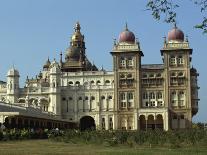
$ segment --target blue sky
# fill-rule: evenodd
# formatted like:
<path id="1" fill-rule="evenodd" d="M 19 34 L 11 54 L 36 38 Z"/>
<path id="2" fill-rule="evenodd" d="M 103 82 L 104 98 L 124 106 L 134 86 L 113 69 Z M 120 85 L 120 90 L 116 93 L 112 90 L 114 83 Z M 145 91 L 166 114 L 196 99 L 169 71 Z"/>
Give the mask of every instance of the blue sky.
<path id="1" fill-rule="evenodd" d="M 163 23 L 162 21 L 158 22 L 153 19 L 149 12 L 145 10 L 146 0 L 129 0 L 125 1 L 115 0 L 106 0 L 102 1 L 94 0 L 33 0 L 0 0 L 0 52 L 1 56 L 0 63 L 0 80 L 6 80 L 6 74 L 8 69 L 14 64 L 21 74 L 21 84 L 23 85 L 27 75 L 33 78 L 40 71 L 47 58 L 59 60 L 60 51 L 64 52 L 69 45 L 70 37 L 73 32 L 73 28 L 76 21 L 80 22 L 82 28 L 81 30 L 85 37 L 87 51 L 86 51 L 88 58 L 96 64 L 99 68 L 103 65 L 105 69 L 112 70 L 112 58 L 110 54 L 113 44 L 113 38 L 118 38 L 119 33 L 123 30 L 126 22 L 128 23 L 128 28 L 135 33 L 136 37 L 139 39 L 142 50 L 145 55 L 142 60 L 143 64 L 154 63 L 162 63 L 161 59 L 160 50 L 163 46 L 163 37 L 167 35 L 168 31 L 172 28 L 172 25 Z M 201 88 L 199 91 L 199 96 L 201 100 L 199 104 L 199 112 L 193 119 L 197 121 L 207 122 L 207 117 L 206 113 L 207 107 L 207 89 L 206 82 L 207 76 L 206 69 L 207 63 L 206 59 L 207 55 L 207 35 L 203 35 L 202 32 L 193 28 L 194 25 L 202 20 L 198 7 L 194 6 L 190 1 L 179 2 L 182 6 L 177 9 L 178 15 L 178 27 L 182 29 L 186 35 L 188 35 L 190 44 L 193 49 L 192 62 L 193 66 L 197 68 L 200 74 L 199 79 L 199 84 Z"/>

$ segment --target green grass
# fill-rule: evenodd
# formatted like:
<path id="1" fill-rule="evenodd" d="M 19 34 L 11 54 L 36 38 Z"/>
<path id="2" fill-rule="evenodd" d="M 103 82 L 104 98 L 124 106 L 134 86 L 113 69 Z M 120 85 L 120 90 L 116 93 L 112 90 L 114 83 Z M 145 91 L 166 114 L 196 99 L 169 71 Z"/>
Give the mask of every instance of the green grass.
<path id="1" fill-rule="evenodd" d="M 48 140 L 27 140 L 23 141 L 12 141 L 0 142 L 0 155 L 206 155 L 207 153 L 207 149 L 206 147 L 198 146 L 182 148 L 174 149 L 164 148 L 152 146 L 154 147 L 150 148 L 149 146 L 136 146 L 131 148 L 126 146 L 118 146 L 112 147 L 94 144 L 74 144 L 70 143 L 56 142 Z"/>

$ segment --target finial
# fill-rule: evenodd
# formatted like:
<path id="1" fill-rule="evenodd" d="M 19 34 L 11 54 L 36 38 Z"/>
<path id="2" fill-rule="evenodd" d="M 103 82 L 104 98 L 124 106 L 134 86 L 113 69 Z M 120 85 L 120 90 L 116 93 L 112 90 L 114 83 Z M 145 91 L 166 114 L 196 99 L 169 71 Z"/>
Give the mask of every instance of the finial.
<path id="1" fill-rule="evenodd" d="M 186 35 L 186 42 L 188 42 L 188 35 Z"/>
<path id="2" fill-rule="evenodd" d="M 81 28 L 80 25 L 79 21 L 77 21 L 74 29 L 75 29 L 75 32 L 80 31 Z"/>
<path id="3" fill-rule="evenodd" d="M 116 38 L 114 38 L 113 41 L 114 41 L 114 45 L 116 45 Z"/>
<path id="4" fill-rule="evenodd" d="M 60 53 L 60 63 L 62 63 L 62 50 Z"/>
<path id="5" fill-rule="evenodd" d="M 164 43 L 166 43 L 166 36 L 162 37 L 164 38 Z"/>
<path id="6" fill-rule="evenodd" d="M 126 21 L 125 26 L 125 30 L 128 31 L 128 26 Z"/>

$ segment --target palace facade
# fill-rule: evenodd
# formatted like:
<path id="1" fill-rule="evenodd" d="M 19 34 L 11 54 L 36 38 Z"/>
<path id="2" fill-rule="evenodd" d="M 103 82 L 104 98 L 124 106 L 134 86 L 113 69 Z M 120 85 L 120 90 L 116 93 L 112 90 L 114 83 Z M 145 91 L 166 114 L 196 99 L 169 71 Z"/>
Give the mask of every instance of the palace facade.
<path id="1" fill-rule="evenodd" d="M 179 29 L 176 26 L 170 30 L 161 50 L 162 64 L 142 64 L 142 58 L 144 55 L 140 47 L 140 43 L 135 39 L 135 35 L 127 27 L 120 33 L 118 41 L 114 41 L 113 49 L 111 53 L 113 60 L 113 71 L 107 71 L 102 68 L 99 70 L 95 64 L 91 63 L 86 56 L 85 39 L 80 30 L 80 24 L 76 23 L 74 33 L 71 38 L 70 44 L 66 51 L 64 56 L 61 52 L 59 62 L 47 60 L 39 74 L 34 78 L 31 79 L 27 78 L 24 88 L 20 88 L 19 83 L 19 72 L 14 67 L 8 71 L 7 78 L 7 82 L 0 81 L 0 99 L 2 102 L 29 107 L 33 107 L 41 111 L 49 113 L 62 120 L 77 123 L 81 129 L 94 128 L 107 130 L 111 129 L 136 130 L 154 129 L 158 128 L 166 130 L 172 129 L 191 128 L 192 118 L 198 111 L 198 91 L 197 78 L 198 74 L 196 69 L 191 67 L 192 51 L 190 47 L 188 39 L 184 37 L 184 33 Z"/>

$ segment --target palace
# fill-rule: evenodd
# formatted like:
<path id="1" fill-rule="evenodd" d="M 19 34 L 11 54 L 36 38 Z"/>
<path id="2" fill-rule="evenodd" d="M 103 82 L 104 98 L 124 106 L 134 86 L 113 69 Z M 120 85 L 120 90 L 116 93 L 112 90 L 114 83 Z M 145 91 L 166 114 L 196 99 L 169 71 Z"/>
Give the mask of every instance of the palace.
<path id="1" fill-rule="evenodd" d="M 99 70 L 95 64 L 91 63 L 86 56 L 85 39 L 81 32 L 80 24 L 77 22 L 75 26 L 75 30 L 71 38 L 70 44 L 66 51 L 64 56 L 61 52 L 59 62 L 47 60 L 39 74 L 36 77 L 31 79 L 27 78 L 24 88 L 20 88 L 19 83 L 19 72 L 14 67 L 8 71 L 7 78 L 7 82 L 0 81 L 0 96 L 1 104 L 25 107 L 31 107 L 37 110 L 42 114 L 48 114 L 48 119 L 54 119 L 77 124 L 82 130 L 92 128 L 107 130 L 142 130 L 159 128 L 164 130 L 186 128 L 191 128 L 192 118 L 198 111 L 198 91 L 197 78 L 198 74 L 196 69 L 191 67 L 192 49 L 190 48 L 188 38 L 185 38 L 183 32 L 175 26 L 168 32 L 168 36 L 164 40 L 163 48 L 160 50 L 163 64 L 142 64 L 142 58 L 144 55 L 140 48 L 140 44 L 135 38 L 134 33 L 130 31 L 126 25 L 125 29 L 120 33 L 118 41 L 114 41 L 113 48 L 111 52 L 113 60 L 113 71 L 107 71 L 102 68 Z M 0 108 L 1 123 L 5 122 L 6 118 L 17 116 L 17 113 L 4 114 L 9 110 Z M 25 124 L 24 117 L 12 120 L 17 124 Z M 35 118 L 35 112 L 32 117 Z M 40 125 L 41 121 L 36 123 Z M 37 111 L 36 115 L 40 115 Z M 27 113 L 29 117 L 31 113 Z"/>

